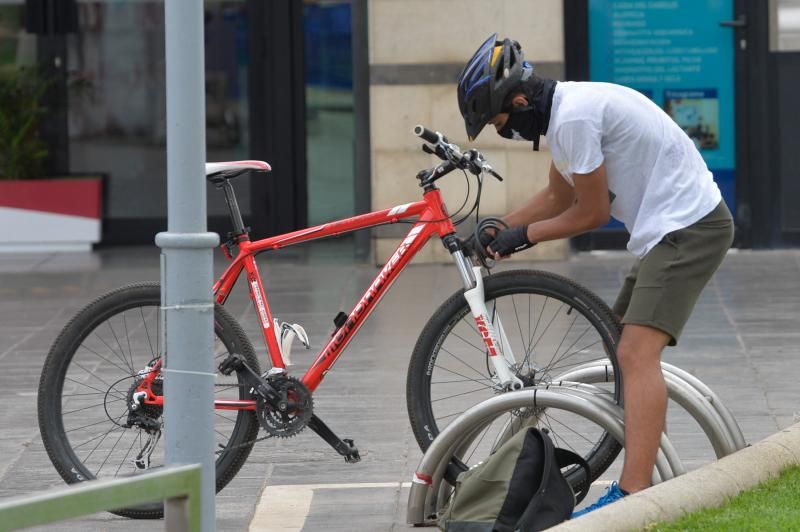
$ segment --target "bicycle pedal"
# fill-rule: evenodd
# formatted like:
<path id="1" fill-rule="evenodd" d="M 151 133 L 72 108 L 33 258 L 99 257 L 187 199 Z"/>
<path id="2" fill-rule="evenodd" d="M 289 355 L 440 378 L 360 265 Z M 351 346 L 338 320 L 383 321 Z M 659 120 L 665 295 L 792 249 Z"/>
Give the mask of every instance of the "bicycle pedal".
<path id="1" fill-rule="evenodd" d="M 346 444 L 348 448 L 344 457 L 346 463 L 357 463 L 361 460 L 359 452 L 352 439 L 341 439 Z"/>
<path id="2" fill-rule="evenodd" d="M 224 375 L 227 376 L 231 375 L 233 371 L 239 369 L 243 363 L 243 360 L 241 356 L 237 354 L 230 354 L 227 358 L 220 363 L 218 367 L 219 372 Z"/>

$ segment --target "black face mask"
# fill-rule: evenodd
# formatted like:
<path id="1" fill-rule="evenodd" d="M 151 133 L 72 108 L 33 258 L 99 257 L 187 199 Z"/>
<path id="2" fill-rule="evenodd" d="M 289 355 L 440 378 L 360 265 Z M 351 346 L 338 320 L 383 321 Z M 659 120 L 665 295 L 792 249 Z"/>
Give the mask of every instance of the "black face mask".
<path id="1" fill-rule="evenodd" d="M 499 135 L 507 139 L 525 141 L 533 141 L 538 140 L 540 133 L 539 125 L 533 107 L 528 106 L 523 108 L 516 108 L 511 111 L 505 124 L 498 132 Z"/>

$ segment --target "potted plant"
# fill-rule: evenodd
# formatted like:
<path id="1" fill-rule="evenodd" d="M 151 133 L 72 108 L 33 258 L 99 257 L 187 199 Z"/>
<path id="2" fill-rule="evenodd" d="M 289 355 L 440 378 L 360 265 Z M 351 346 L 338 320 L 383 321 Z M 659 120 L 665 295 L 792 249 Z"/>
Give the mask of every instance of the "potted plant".
<path id="1" fill-rule="evenodd" d="M 39 126 L 46 112 L 42 104 L 42 99 L 50 84 L 36 68 L 11 66 L 0 69 L 0 251 L 43 251 L 88 250 L 101 239 L 102 176 L 81 177 L 73 176 L 47 176 L 42 168 L 49 151 L 39 135 Z"/>

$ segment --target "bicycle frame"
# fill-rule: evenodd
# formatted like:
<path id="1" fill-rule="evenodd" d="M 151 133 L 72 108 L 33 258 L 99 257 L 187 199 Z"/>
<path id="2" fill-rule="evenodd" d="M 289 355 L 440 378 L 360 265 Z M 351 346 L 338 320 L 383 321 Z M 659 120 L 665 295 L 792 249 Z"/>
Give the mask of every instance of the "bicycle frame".
<path id="1" fill-rule="evenodd" d="M 425 193 L 422 201 L 396 206 L 392 208 L 361 215 L 251 242 L 245 234 L 238 242 L 238 253 L 213 288 L 215 299 L 219 304 L 224 304 L 242 271 L 246 272 L 248 287 L 261 327 L 273 368 L 285 369 L 278 340 L 264 286 L 255 261 L 255 254 L 269 250 L 275 250 L 313 240 L 386 224 L 396 223 L 414 217 L 418 217 L 416 222 L 351 311 L 344 325 L 338 328 L 302 378 L 303 384 L 313 392 L 341 354 L 344 349 L 399 274 L 434 234 L 440 237 L 455 233 L 455 228 L 447 213 L 438 188 Z"/>
<path id="2" fill-rule="evenodd" d="M 336 330 L 301 379 L 304 385 L 313 392 L 319 385 L 345 348 L 400 273 L 432 236 L 443 238 L 456 232 L 437 188 L 432 187 L 425 192 L 422 200 L 255 241 L 251 241 L 246 230 L 237 237 L 238 254 L 231 258 L 223 244 L 223 249 L 232 262 L 213 286 L 214 300 L 221 305 L 225 303 L 244 269 L 246 274 L 250 296 L 255 308 L 273 370 L 286 371 L 279 341 L 266 295 L 265 287 L 255 260 L 255 255 L 264 251 L 275 250 L 309 241 L 377 226 L 395 223 L 416 217 L 416 222 L 350 312 L 343 325 Z M 473 315 L 493 363 L 503 382 L 515 381 L 522 385 L 508 370 L 507 362 L 513 364 L 513 355 L 507 345 L 501 323 L 497 322 L 501 341 L 499 341 L 483 302 L 483 291 L 479 268 L 471 268 L 461 252 L 457 251 L 456 261 L 465 283 L 465 296 L 473 309 Z M 154 395 L 150 387 L 160 369 L 160 363 L 145 376 L 139 390 L 146 393 L 145 404 L 163 405 L 163 395 Z M 252 410 L 256 408 L 254 400 L 219 400 L 215 401 L 215 410 Z"/>

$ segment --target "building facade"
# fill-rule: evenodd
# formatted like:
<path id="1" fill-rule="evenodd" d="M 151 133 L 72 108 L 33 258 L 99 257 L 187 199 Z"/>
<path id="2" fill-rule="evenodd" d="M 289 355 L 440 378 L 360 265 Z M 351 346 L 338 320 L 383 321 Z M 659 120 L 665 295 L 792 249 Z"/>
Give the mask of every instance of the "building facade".
<path id="1" fill-rule="evenodd" d="M 495 32 L 518 40 L 539 74 L 557 79 L 615 81 L 637 88 L 666 108 L 697 142 L 724 190 L 737 224 L 737 244 L 744 247 L 786 246 L 800 243 L 800 144 L 800 109 L 794 96 L 800 75 L 800 0 L 724 1 L 478 0 L 209 0 L 205 2 L 207 160 L 264 159 L 273 164 L 273 173 L 240 177 L 235 184 L 243 214 L 257 237 L 418 200 L 417 171 L 435 164 L 410 131 L 418 123 L 439 131 L 461 146 L 468 146 L 455 97 L 455 81 L 465 61 L 485 38 Z M 104 244 L 149 244 L 166 225 L 165 86 L 163 1 L 157 0 L 3 0 L 0 4 L 0 66 L 40 63 L 61 80 L 46 95 L 47 118 L 41 131 L 50 146 L 48 164 L 51 173 L 105 173 Z M 476 143 L 506 181 L 485 180 L 480 215 L 501 215 L 514 208 L 546 183 L 550 157 L 545 142 L 540 152 L 532 152 L 528 143 L 509 143 L 487 130 Z M 539 245 L 527 257 L 562 258 L 574 247 L 592 249 L 624 245 L 625 233 L 614 224 L 582 238 Z M 383 226 L 352 240 L 358 255 L 386 259 L 408 226 Z M 209 228 L 224 236 L 229 227 L 222 195 L 209 188 Z M 454 174 L 440 184 L 452 211 L 464 202 L 465 181 Z M 448 260 L 443 247 L 431 244 L 417 260 Z"/>

